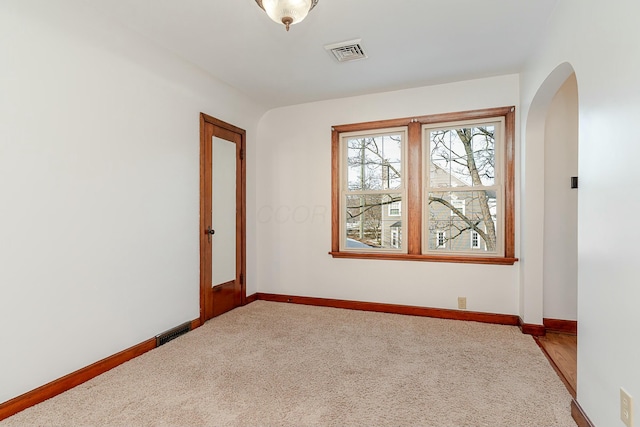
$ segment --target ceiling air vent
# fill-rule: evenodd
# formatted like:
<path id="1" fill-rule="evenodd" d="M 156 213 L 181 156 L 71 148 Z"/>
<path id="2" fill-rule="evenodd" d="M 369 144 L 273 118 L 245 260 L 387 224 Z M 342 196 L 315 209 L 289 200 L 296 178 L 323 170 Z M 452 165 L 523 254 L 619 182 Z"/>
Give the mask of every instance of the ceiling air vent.
<path id="1" fill-rule="evenodd" d="M 344 62 L 357 60 L 364 59 L 368 57 L 365 53 L 360 43 L 361 39 L 353 40 L 339 43 L 323 46 L 328 51 L 330 51 L 339 62 Z"/>

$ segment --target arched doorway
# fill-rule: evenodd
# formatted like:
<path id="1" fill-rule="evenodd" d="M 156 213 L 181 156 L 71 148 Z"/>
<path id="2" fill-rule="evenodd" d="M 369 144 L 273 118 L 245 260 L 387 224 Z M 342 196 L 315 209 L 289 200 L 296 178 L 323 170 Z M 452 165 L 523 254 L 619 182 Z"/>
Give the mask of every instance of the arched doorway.
<path id="1" fill-rule="evenodd" d="M 525 167 L 523 209 L 523 221 L 526 225 L 523 240 L 523 251 L 526 261 L 523 265 L 522 311 L 531 317 L 541 319 L 548 333 L 546 337 L 539 340 L 542 348 L 556 365 L 568 389 L 575 396 L 577 369 L 576 339 L 577 323 L 577 189 L 572 188 L 572 177 L 577 177 L 578 163 L 578 90 L 576 76 L 570 64 L 564 63 L 555 68 L 540 86 L 533 100 L 527 117 L 525 133 Z"/>
<path id="2" fill-rule="evenodd" d="M 543 323 L 548 329 L 575 333 L 577 317 L 577 239 L 578 189 L 573 187 L 572 177 L 578 177 L 578 100 L 576 75 L 572 73 L 557 91 L 549 106 L 545 122 L 544 199 L 543 298 Z"/>

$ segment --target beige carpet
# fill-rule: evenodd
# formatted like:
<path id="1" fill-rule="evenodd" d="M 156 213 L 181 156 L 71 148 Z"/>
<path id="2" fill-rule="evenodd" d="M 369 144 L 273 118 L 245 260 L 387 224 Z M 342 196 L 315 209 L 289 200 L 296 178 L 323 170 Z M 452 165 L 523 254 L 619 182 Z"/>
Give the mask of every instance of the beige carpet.
<path id="1" fill-rule="evenodd" d="M 370 426 L 460 426 L 515 427 L 576 426 L 569 413 L 571 397 L 531 337 L 524 335 L 515 327 L 258 301 L 219 317 L 193 331 L 76 388 L 0 422 L 0 426 L 50 425 L 63 426 Z"/>

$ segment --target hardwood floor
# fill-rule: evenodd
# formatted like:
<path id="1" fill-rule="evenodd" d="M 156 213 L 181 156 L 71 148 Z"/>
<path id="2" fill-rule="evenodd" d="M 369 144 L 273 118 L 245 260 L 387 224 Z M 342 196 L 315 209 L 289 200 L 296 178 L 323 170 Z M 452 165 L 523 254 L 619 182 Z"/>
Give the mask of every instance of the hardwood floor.
<path id="1" fill-rule="evenodd" d="M 574 398 L 576 397 L 577 381 L 577 335 L 549 332 L 547 332 L 546 336 L 536 337 L 536 341 L 547 357 L 569 391 Z"/>

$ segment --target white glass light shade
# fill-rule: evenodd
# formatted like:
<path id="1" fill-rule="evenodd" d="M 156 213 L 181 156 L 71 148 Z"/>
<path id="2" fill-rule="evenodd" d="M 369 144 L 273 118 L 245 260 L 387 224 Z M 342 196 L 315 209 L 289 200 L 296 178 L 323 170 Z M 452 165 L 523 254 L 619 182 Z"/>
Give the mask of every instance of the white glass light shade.
<path id="1" fill-rule="evenodd" d="M 288 32 L 289 26 L 302 21 L 308 14 L 314 3 L 313 0 L 262 0 L 262 7 L 273 21 L 284 24 Z"/>

